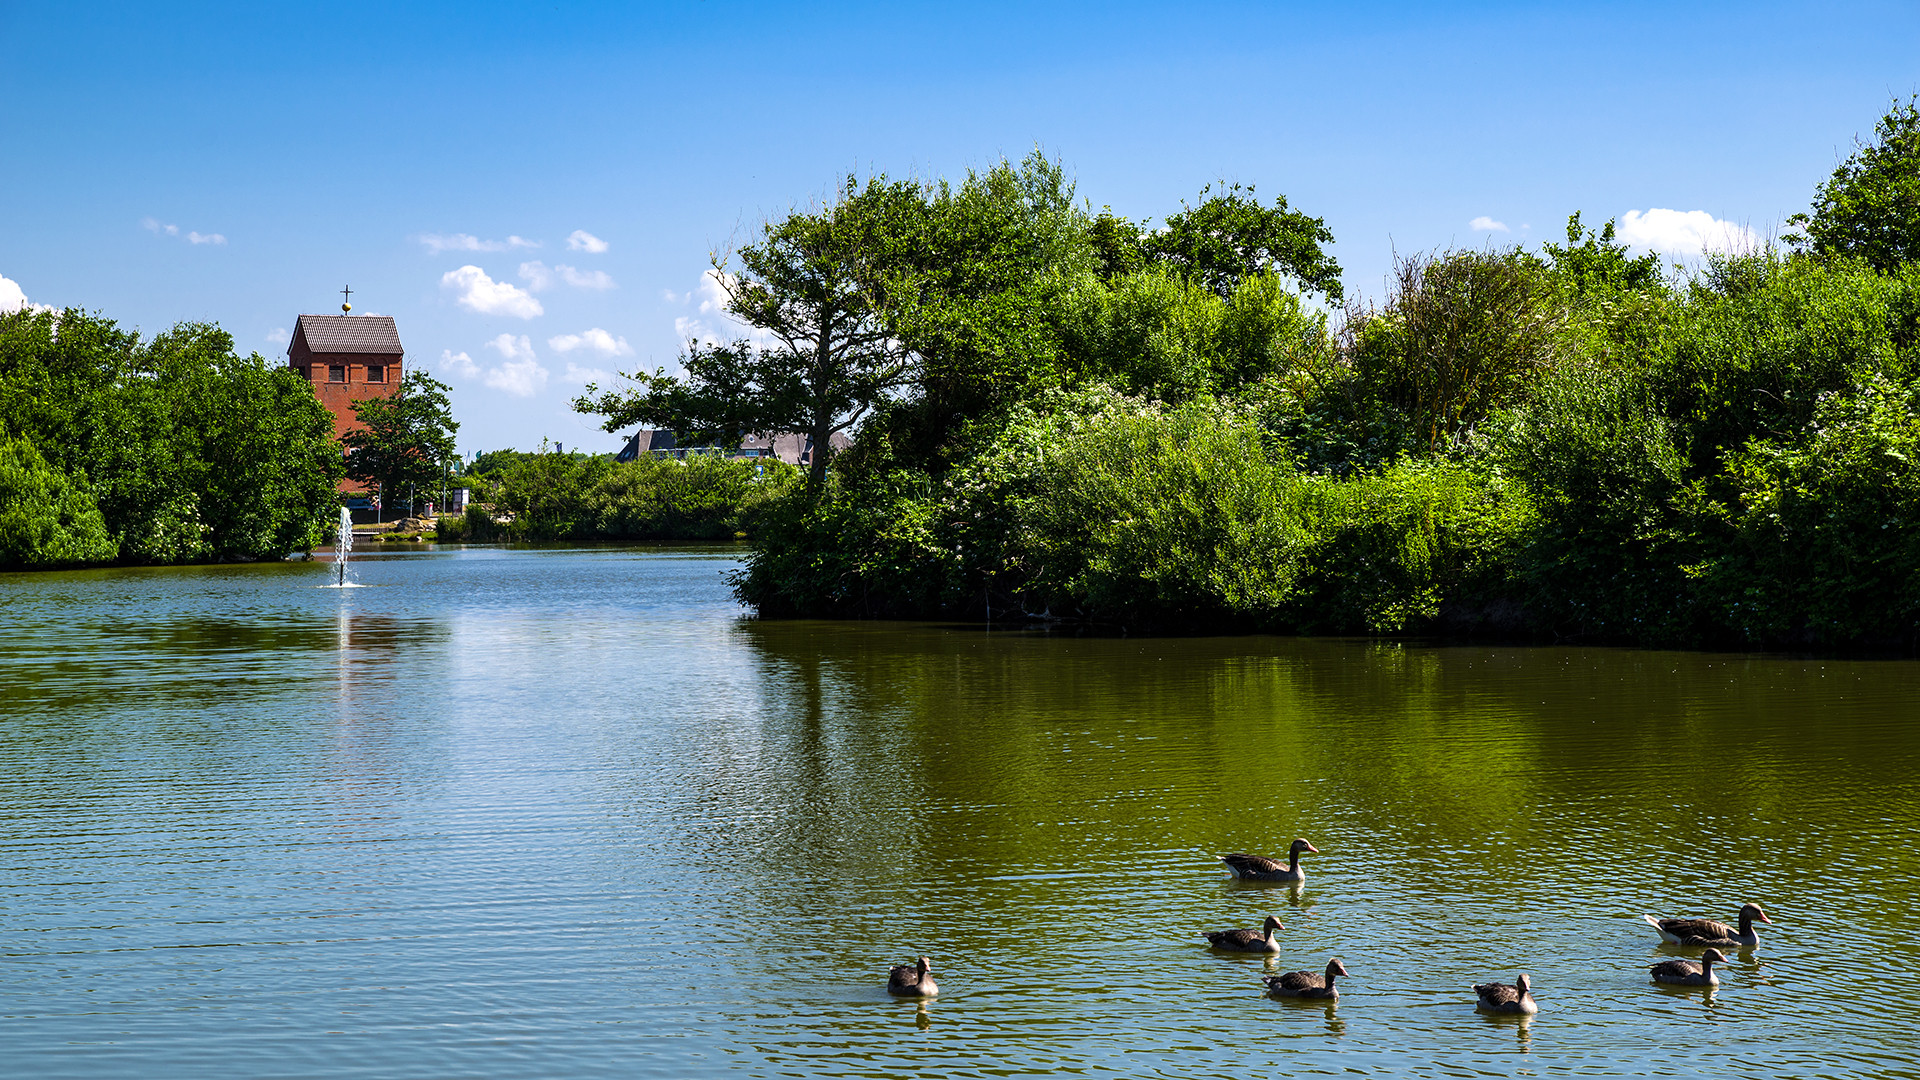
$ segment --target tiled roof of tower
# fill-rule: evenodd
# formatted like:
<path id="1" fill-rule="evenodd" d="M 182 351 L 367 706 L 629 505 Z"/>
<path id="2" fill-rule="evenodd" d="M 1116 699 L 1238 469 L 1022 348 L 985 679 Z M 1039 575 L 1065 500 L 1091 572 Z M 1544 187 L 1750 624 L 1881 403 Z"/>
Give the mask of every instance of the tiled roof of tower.
<path id="1" fill-rule="evenodd" d="M 403 353 L 394 318 L 389 316 L 341 316 L 303 314 L 298 316 L 295 341 L 304 338 L 307 347 L 312 353 L 371 354 L 399 356 Z"/>

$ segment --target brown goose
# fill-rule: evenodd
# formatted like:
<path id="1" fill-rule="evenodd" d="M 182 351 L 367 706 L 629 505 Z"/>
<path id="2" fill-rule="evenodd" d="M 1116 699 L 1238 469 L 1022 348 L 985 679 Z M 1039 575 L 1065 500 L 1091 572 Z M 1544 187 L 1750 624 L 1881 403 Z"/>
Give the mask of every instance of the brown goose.
<path id="1" fill-rule="evenodd" d="M 1683 986 L 1719 986 L 1719 978 L 1711 971 L 1715 963 L 1725 964 L 1730 961 L 1716 948 L 1706 948 L 1699 963 L 1683 960 L 1670 960 L 1651 966 L 1651 978 L 1654 983 Z"/>
<path id="2" fill-rule="evenodd" d="M 1335 984 L 1336 977 L 1350 974 L 1340 960 L 1334 957 L 1327 965 L 1323 975 L 1305 971 L 1297 971 L 1266 977 L 1262 980 L 1271 994 L 1282 997 L 1331 1000 L 1339 998 Z"/>
<path id="3" fill-rule="evenodd" d="M 1473 988 L 1479 999 L 1477 1008 L 1482 1011 L 1492 1013 L 1530 1015 L 1537 1013 L 1538 1008 L 1531 994 L 1530 981 L 1527 974 L 1521 973 L 1512 985 L 1495 982 L 1476 984 Z"/>
<path id="4" fill-rule="evenodd" d="M 1271 858 L 1241 853 L 1234 853 L 1218 856 L 1235 878 L 1250 881 L 1292 883 L 1304 882 L 1305 872 L 1298 862 L 1302 853 L 1320 853 L 1305 838 L 1296 838 L 1290 846 L 1288 863 L 1283 864 Z"/>
<path id="5" fill-rule="evenodd" d="M 887 989 L 890 994 L 903 997 L 929 997 L 937 995 L 940 990 L 931 976 L 931 964 L 927 957 L 921 955 L 914 964 L 891 967 Z"/>
<path id="6" fill-rule="evenodd" d="M 1753 925 L 1755 920 L 1771 924 L 1770 920 L 1758 903 L 1746 903 L 1740 909 L 1738 915 L 1738 929 L 1716 920 L 1706 919 L 1658 919 L 1648 914 L 1642 917 L 1654 927 L 1666 942 L 1683 946 L 1713 946 L 1754 947 L 1759 940 Z"/>
<path id="7" fill-rule="evenodd" d="M 1201 932 L 1213 948 L 1230 951 L 1261 953 L 1278 953 L 1279 945 L 1273 936 L 1275 931 L 1285 929 L 1283 924 L 1276 917 L 1269 915 L 1264 921 L 1262 930 L 1236 929 L 1214 932 Z"/>

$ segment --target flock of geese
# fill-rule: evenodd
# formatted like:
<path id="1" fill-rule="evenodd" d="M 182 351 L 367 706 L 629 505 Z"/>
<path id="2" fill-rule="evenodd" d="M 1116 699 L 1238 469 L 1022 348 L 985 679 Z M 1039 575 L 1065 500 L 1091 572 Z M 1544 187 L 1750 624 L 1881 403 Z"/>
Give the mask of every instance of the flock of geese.
<path id="1" fill-rule="evenodd" d="M 1670 960 L 1650 966 L 1653 983 L 1686 987 L 1718 986 L 1713 965 L 1730 963 L 1721 948 L 1751 948 L 1758 943 L 1754 922 L 1772 922 L 1758 904 L 1747 902 L 1738 910 L 1737 927 L 1713 919 L 1643 917 L 1667 944 L 1704 948 L 1700 961 Z M 1320 852 L 1304 838 L 1291 842 L 1287 862 L 1240 853 L 1218 856 L 1233 876 L 1243 881 L 1299 885 L 1306 877 L 1300 856 Z M 1336 979 L 1349 974 L 1339 958 L 1330 959 L 1323 972 L 1292 971 L 1262 979 L 1271 996 L 1330 1001 L 1338 999 Z M 1520 973 L 1513 983 L 1490 982 L 1473 985 L 1479 1011 L 1497 1014 L 1531 1015 L 1538 1012 L 1527 973 Z M 1273 954 L 1281 951 L 1274 932 L 1286 929 L 1279 919 L 1269 914 L 1260 929 L 1234 929 L 1202 933 L 1212 948 L 1235 952 Z M 928 957 L 920 956 L 915 963 L 891 967 L 887 990 L 894 996 L 924 998 L 939 994 Z"/>

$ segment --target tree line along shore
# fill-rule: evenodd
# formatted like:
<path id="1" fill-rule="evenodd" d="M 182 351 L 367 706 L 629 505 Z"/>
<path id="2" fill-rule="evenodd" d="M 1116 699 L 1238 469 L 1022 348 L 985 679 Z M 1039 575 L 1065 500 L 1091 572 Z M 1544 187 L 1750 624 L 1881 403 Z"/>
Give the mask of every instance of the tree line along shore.
<path id="1" fill-rule="evenodd" d="M 1326 222 L 1237 184 L 1211 189 L 1156 223 L 1091 211 L 1057 163 L 1037 154 L 944 183 L 849 177 L 831 200 L 768 222 L 749 244 L 714 258 L 713 274 L 748 333 L 734 342 L 691 342 L 678 375 L 637 373 L 621 388 L 590 387 L 575 405 L 615 429 L 642 422 L 725 441 L 754 430 L 856 431 L 853 448 L 764 509 L 735 592 L 763 615 L 1040 620 L 1140 632 L 1460 633 L 1673 646 L 1916 648 L 1920 621 L 1920 106 L 1896 102 L 1777 240 L 1673 268 L 1618 244 L 1612 223 L 1568 222 L 1564 243 L 1433 252 L 1400 259 L 1384 299 L 1346 303 Z"/>
<path id="2" fill-rule="evenodd" d="M 1093 210 L 1057 162 L 1037 153 L 944 182 L 851 177 L 827 200 L 766 223 L 750 242 L 713 260 L 741 339 L 689 342 L 677 375 L 640 372 L 574 402 L 613 431 L 645 423 L 719 446 L 765 430 L 855 436 L 852 449 L 804 473 L 715 458 L 620 463 L 592 455 L 484 454 L 464 480 L 489 506 L 441 525 L 446 539 L 751 539 L 734 591 L 764 616 L 1031 619 L 1134 632 L 1463 633 L 1656 645 L 1915 649 L 1920 631 L 1920 105 L 1896 102 L 1779 239 L 1677 268 L 1618 244 L 1612 224 L 1570 219 L 1563 243 L 1431 252 L 1400 259 L 1384 298 L 1348 302 L 1327 223 L 1249 186 L 1214 186 L 1158 221 Z M 0 319 L 0 566 L 273 557 L 322 539 L 342 460 L 305 385 L 233 353 L 217 328 L 185 325 L 143 344 L 96 315 L 20 311 Z"/>

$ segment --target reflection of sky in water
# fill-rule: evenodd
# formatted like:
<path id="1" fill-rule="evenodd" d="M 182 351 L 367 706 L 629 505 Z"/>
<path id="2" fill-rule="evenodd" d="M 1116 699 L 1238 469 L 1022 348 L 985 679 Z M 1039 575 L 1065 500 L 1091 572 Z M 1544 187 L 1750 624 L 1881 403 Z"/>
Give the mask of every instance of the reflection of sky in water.
<path id="1" fill-rule="evenodd" d="M 719 580 L 726 560 L 688 553 L 475 550 L 431 555 L 354 554 L 355 590 L 316 589 L 327 563 L 0 577 L 12 632 L 0 643 L 0 852 L 10 870 L 0 898 L 1 1001 L 14 1068 L 31 1075 L 894 1075 L 1076 1070 L 1084 1075 L 1238 1076 L 1345 1069 L 1405 1075 L 1546 1072 L 1842 1075 L 1894 1070 L 1911 1055 L 1913 826 L 1917 665 L 1558 648 L 1431 648 L 1332 640 L 1051 638 L 968 628 L 743 621 Z M 1731 915 L 1742 899 L 1761 899 L 1780 926 L 1730 964 L 1715 992 L 1648 987 L 1646 967 L 1663 958 L 1640 913 Z M 1232 884 L 1212 857 L 1223 850 L 1281 853 L 1295 834 L 1316 842 L 1304 890 Z M 1352 972 L 1337 1007 L 1261 997 L 1261 974 L 1320 967 L 1337 954 Z M 1468 983 L 1530 971 L 1543 1012 L 1531 1022 L 1474 1015 Z M 1210 953 L 1197 931 L 1255 924 L 1270 911 L 1287 923 L 1277 958 Z M 926 1004 L 886 1000 L 885 967 L 930 955 L 944 993 Z M 1872 995 L 1826 982 L 1833 965 L 1871 956 Z"/>

